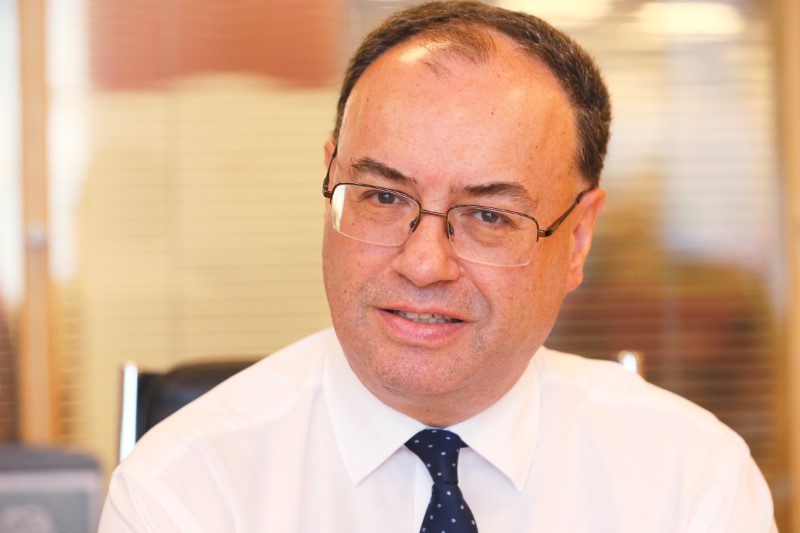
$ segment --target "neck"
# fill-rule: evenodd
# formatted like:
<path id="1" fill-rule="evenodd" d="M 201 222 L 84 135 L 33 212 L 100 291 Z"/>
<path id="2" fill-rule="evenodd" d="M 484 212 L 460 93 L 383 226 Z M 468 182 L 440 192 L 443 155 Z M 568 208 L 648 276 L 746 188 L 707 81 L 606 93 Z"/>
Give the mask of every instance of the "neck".
<path id="1" fill-rule="evenodd" d="M 497 376 L 493 387 L 487 388 L 484 383 L 468 384 L 458 388 L 440 392 L 410 391 L 384 385 L 364 378 L 356 371 L 357 377 L 372 394 L 391 408 L 412 418 L 429 427 L 442 428 L 449 427 L 477 415 L 497 402 L 515 385 L 528 365 L 516 370 L 509 369 L 501 376 Z"/>

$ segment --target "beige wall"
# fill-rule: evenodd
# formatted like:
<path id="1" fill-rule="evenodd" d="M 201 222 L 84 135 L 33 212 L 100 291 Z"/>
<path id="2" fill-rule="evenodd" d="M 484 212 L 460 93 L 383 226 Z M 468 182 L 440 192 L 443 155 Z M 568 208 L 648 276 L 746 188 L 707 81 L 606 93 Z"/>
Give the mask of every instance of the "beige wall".
<path id="1" fill-rule="evenodd" d="M 332 89 L 302 90 L 283 88 L 261 78 L 229 74 L 188 77 L 158 90 L 94 92 L 89 95 L 88 145 L 92 154 L 75 208 L 77 257 L 74 280 L 59 284 L 58 350 L 64 366 L 62 393 L 67 411 L 65 439 L 98 455 L 109 469 L 114 465 L 119 409 L 119 370 L 125 360 L 134 360 L 151 369 L 164 369 L 181 361 L 202 358 L 260 357 L 330 324 L 321 281 L 320 247 L 323 199 L 320 192 L 324 171 L 322 146 L 331 127 L 336 95 Z"/>

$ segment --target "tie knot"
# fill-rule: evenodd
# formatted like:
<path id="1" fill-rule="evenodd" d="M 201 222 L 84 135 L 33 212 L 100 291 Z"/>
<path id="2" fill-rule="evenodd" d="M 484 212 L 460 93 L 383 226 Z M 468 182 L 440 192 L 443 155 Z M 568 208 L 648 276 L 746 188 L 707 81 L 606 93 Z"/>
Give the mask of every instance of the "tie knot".
<path id="1" fill-rule="evenodd" d="M 457 470 L 458 459 L 460 448 L 467 446 L 457 434 L 446 430 L 438 429 L 426 429 L 419 432 L 404 444 L 421 459 L 426 466 L 432 478 L 435 483 L 458 483 Z"/>

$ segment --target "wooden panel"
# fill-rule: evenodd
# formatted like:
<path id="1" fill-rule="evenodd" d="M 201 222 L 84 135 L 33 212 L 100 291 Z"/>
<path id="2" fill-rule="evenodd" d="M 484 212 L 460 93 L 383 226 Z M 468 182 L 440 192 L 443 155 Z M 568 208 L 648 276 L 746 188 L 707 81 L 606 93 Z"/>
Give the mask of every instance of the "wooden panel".
<path id="1" fill-rule="evenodd" d="M 787 319 L 787 331 L 788 337 L 785 388 L 787 395 L 788 441 L 787 445 L 790 469 L 788 484 L 791 504 L 790 532 L 800 533 L 800 387 L 800 301 L 800 34 L 796 28 L 800 18 L 800 0 L 783 0 L 777 13 L 776 24 L 780 37 L 778 54 L 779 94 L 781 155 L 786 191 L 783 195 L 788 255 L 788 269 L 791 286 L 789 312 Z"/>
<path id="2" fill-rule="evenodd" d="M 45 0 L 21 0 L 19 4 L 20 32 L 22 123 L 23 228 L 25 237 L 25 290 L 21 314 L 19 376 L 20 434 L 22 440 L 31 443 L 48 443 L 56 440 L 54 374 L 51 346 L 48 236 L 47 231 L 46 107 L 45 48 Z"/>

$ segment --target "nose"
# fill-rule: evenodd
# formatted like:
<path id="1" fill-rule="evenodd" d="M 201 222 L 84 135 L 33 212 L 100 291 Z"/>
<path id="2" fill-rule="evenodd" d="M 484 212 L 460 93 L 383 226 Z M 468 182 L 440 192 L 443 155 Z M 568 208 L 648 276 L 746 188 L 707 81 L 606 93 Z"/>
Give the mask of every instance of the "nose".
<path id="1" fill-rule="evenodd" d="M 461 266 L 449 240 L 446 228 L 446 220 L 444 215 L 423 210 L 418 222 L 409 238 L 402 246 L 400 251 L 393 261 L 393 268 L 417 286 L 422 287 L 443 281 L 453 281 L 461 275 Z M 436 216 L 425 216 L 426 213 Z"/>

